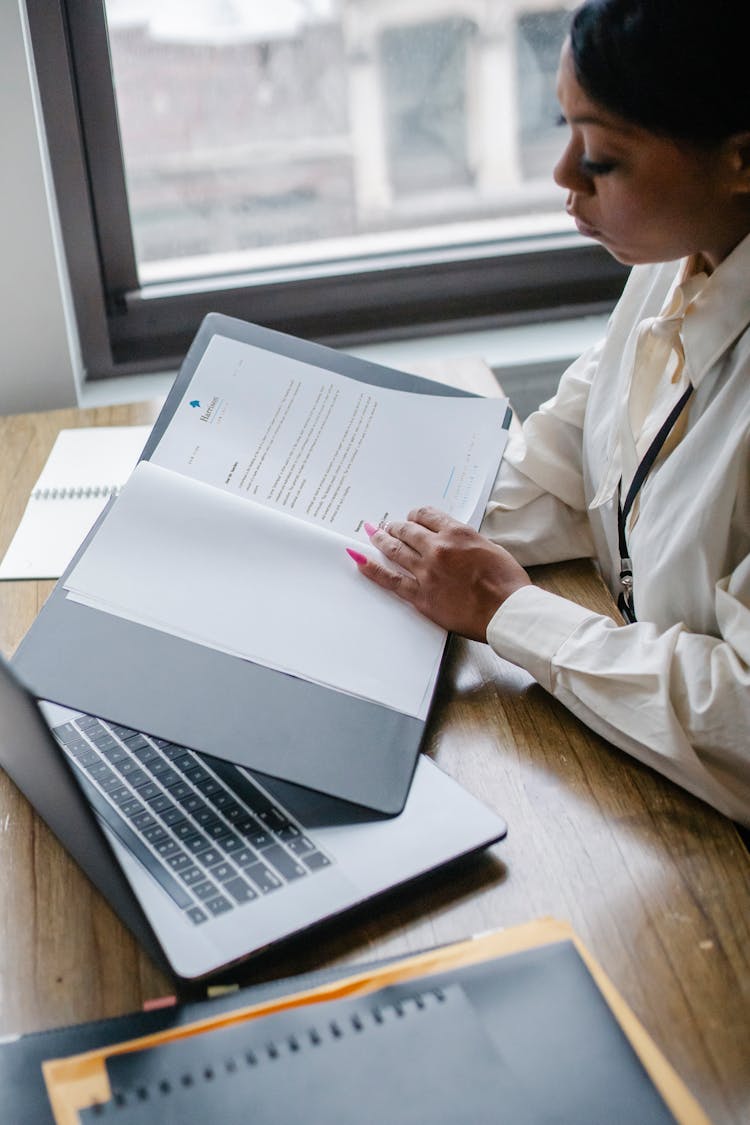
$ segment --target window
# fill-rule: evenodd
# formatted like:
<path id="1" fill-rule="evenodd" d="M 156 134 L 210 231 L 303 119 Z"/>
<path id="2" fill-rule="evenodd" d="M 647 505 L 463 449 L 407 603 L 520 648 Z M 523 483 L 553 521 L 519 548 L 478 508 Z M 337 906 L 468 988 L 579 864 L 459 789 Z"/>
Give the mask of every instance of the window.
<path id="1" fill-rule="evenodd" d="M 205 312 L 218 310 L 310 338 L 343 344 L 384 336 L 475 326 L 602 306 L 618 296 L 625 273 L 600 248 L 584 242 L 570 227 L 550 173 L 563 137 L 555 127 L 554 71 L 570 10 L 535 0 L 274 0 L 273 4 L 226 0 L 27 0 L 52 160 L 87 365 L 92 375 L 165 366 L 180 359 Z"/>

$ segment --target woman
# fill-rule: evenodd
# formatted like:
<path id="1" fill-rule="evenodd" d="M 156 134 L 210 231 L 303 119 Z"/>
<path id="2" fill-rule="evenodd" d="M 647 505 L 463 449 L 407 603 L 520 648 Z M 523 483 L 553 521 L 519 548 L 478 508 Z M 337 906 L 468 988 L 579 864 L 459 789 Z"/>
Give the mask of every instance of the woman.
<path id="1" fill-rule="evenodd" d="M 406 521 L 371 530 L 371 540 L 384 557 L 357 562 L 363 574 L 446 628 L 489 643 L 497 654 L 523 667 L 594 730 L 739 821 L 750 822 L 750 103 L 746 61 L 750 4 L 736 0 L 588 0 L 576 13 L 561 57 L 557 92 L 570 136 L 553 176 L 568 192 L 567 209 L 583 234 L 601 242 L 619 261 L 635 266 L 603 339 L 564 374 L 557 395 L 527 420 L 522 435 L 509 444 L 480 535 L 431 508 L 410 512 Z M 609 619 L 532 586 L 523 566 L 583 556 L 595 557 L 629 624 L 617 627 Z"/>

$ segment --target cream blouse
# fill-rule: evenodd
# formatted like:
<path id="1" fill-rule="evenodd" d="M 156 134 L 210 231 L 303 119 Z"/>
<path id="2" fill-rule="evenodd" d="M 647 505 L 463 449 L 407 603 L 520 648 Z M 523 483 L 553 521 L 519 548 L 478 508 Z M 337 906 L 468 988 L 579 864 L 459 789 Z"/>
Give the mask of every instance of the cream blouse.
<path id="1" fill-rule="evenodd" d="M 595 731 L 732 817 L 750 825 L 750 235 L 706 278 L 686 280 L 686 262 L 635 268 L 611 319 L 605 339 L 575 362 L 563 376 L 556 396 L 528 419 L 520 436 L 511 439 L 486 514 L 482 531 L 509 549 L 523 566 L 589 555 L 597 560 L 614 596 L 620 592 L 616 481 L 632 467 L 632 449 L 639 453 L 690 380 L 695 389 L 686 409 L 679 443 L 657 460 L 641 489 L 637 516 L 627 531 L 637 623 L 620 628 L 604 617 L 532 586 L 519 589 L 501 606 L 488 626 L 487 640 L 498 654 L 522 666 Z M 680 314 L 676 362 L 670 349 L 663 353 L 661 371 L 643 378 L 642 329 L 647 319 L 668 317 L 677 308 Z M 633 447 L 621 441 L 630 431 Z"/>

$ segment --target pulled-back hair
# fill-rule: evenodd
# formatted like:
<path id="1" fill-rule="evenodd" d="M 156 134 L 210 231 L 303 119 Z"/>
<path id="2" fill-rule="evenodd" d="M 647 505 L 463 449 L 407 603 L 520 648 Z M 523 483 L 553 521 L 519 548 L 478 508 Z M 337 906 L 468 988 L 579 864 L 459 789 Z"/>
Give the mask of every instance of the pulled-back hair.
<path id="1" fill-rule="evenodd" d="M 750 130 L 750 0 L 588 0 L 574 13 L 569 40 L 577 79 L 588 95 L 614 113 L 654 132 L 699 145 L 712 146 L 737 133 Z"/>

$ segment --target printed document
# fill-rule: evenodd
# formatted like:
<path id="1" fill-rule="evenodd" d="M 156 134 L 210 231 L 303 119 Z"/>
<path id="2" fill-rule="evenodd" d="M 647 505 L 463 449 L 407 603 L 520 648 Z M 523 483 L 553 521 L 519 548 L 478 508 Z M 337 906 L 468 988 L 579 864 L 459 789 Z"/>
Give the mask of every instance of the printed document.
<path id="1" fill-rule="evenodd" d="M 361 524 L 403 517 L 415 505 L 429 503 L 475 523 L 505 440 L 505 401 L 415 394 L 368 385 L 237 341 L 214 337 L 151 460 L 140 462 L 67 582 L 68 596 L 93 607 L 419 717 L 425 716 L 445 642 L 445 633 L 400 600 L 366 581 L 346 553 L 346 546 L 375 555 Z"/>

